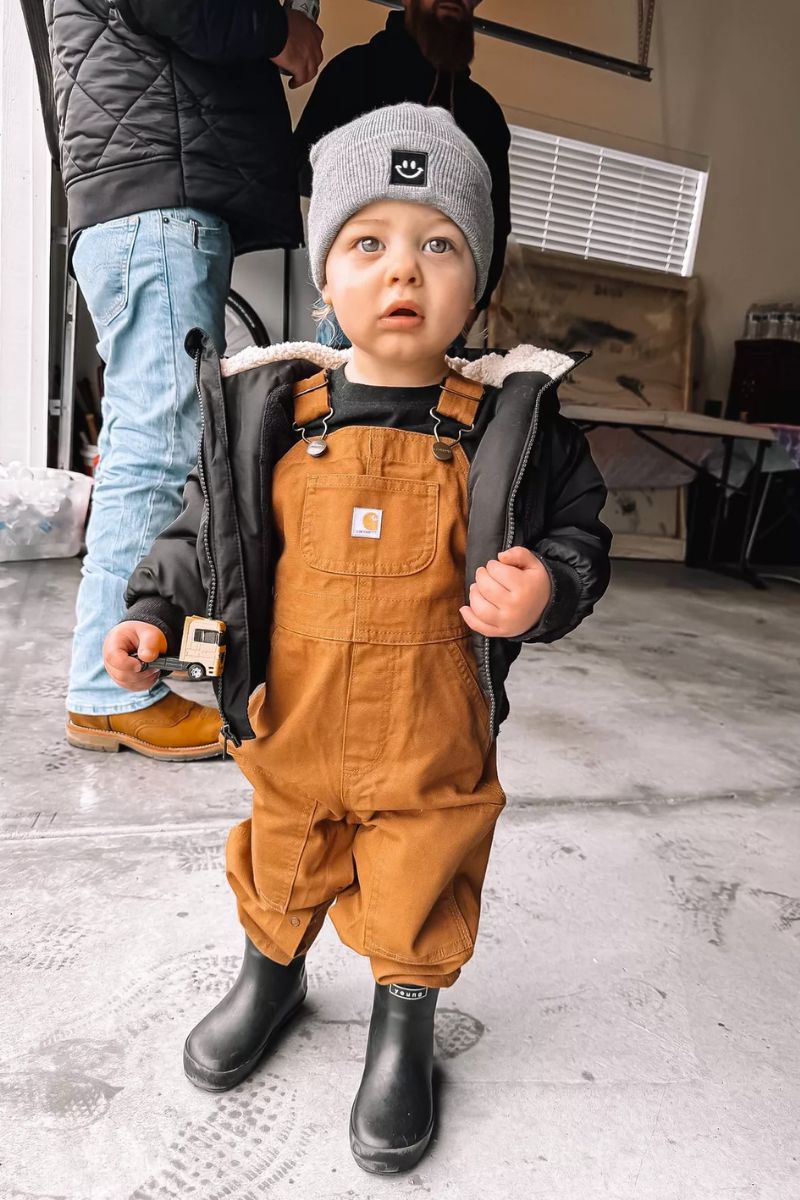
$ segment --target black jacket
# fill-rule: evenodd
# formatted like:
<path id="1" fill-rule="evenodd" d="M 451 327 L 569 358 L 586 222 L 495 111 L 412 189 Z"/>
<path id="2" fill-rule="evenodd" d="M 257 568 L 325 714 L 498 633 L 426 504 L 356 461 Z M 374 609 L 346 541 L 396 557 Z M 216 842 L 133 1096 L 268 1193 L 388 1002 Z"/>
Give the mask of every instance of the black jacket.
<path id="1" fill-rule="evenodd" d="M 486 308 L 502 273 L 510 222 L 510 193 L 508 152 L 511 138 L 502 110 L 491 94 L 470 78 L 470 71 L 441 74 L 423 56 L 416 41 L 406 32 L 403 12 L 391 12 L 385 28 L 365 44 L 349 47 L 329 62 L 320 74 L 294 133 L 301 192 L 307 196 L 311 193 L 310 147 L 324 135 L 367 112 L 405 101 L 440 105 L 452 111 L 455 122 L 474 143 L 488 165 L 493 180 L 492 193 L 495 224 L 493 253 L 486 288 L 477 308 Z"/>
<path id="2" fill-rule="evenodd" d="M 187 349 L 194 354 L 203 428 L 199 462 L 186 483 L 182 515 L 159 537 L 131 576 L 125 596 L 128 619 L 151 622 L 166 634 L 171 655 L 177 653 L 185 615 L 205 613 L 227 622 L 226 669 L 215 687 L 226 734 L 236 743 L 254 736 L 246 714 L 249 695 L 266 678 L 276 548 L 271 513 L 272 468 L 300 436 L 293 430 L 292 383 L 317 373 L 320 366 L 304 357 L 286 357 L 292 346 L 266 348 L 260 355 L 269 361 L 223 378 L 218 357 L 210 340 L 197 329 L 187 337 Z M 552 575 L 552 598 L 537 626 L 517 638 L 489 638 L 472 634 L 482 687 L 489 700 L 494 734 L 509 711 L 503 683 L 523 641 L 551 642 L 573 630 L 588 613 L 608 586 L 610 533 L 598 518 L 607 494 L 582 432 L 559 414 L 554 377 L 537 370 L 516 370 L 511 356 L 492 419 L 472 457 L 468 484 L 469 508 L 466 571 L 471 582 L 478 567 L 511 545 L 523 544 L 538 554 Z M 563 359 L 561 374 L 583 359 Z M 519 347 L 509 355 L 523 357 L 532 347 Z"/>
<path id="3" fill-rule="evenodd" d="M 279 70 L 269 59 L 281 53 L 287 38 L 286 14 L 276 0 L 46 0 L 63 175 L 71 234 L 94 224 L 154 208 L 192 206 L 208 211 L 228 222 L 236 252 L 301 245 L 303 236 L 293 159 L 291 121 Z"/>

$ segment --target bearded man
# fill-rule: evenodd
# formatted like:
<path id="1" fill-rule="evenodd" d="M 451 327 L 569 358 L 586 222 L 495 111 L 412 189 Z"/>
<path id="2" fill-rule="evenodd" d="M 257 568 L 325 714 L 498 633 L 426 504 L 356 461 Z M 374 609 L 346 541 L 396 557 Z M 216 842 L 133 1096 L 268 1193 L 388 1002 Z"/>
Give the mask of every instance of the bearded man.
<path id="1" fill-rule="evenodd" d="M 365 44 L 350 47 L 331 60 L 320 74 L 295 132 L 301 194 L 310 196 L 311 174 L 308 162 L 309 148 L 324 135 L 364 113 L 388 105 L 409 101 L 447 108 L 486 161 L 492 177 L 492 199 L 495 223 L 494 249 L 486 287 L 475 312 L 486 309 L 502 272 L 510 223 L 508 151 L 511 137 L 502 110 L 490 93 L 471 78 L 469 66 L 475 53 L 474 12 L 481 0 L 404 0 L 404 11 L 390 11 L 385 28 Z M 337 339 L 333 337 L 321 339 L 338 346 L 347 343 Z"/>

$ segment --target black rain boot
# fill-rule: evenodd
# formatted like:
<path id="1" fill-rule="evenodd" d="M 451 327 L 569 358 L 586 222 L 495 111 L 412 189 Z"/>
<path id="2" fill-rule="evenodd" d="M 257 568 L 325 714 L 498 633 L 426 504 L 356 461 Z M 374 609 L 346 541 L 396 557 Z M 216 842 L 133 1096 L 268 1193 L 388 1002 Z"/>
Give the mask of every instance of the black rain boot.
<path id="1" fill-rule="evenodd" d="M 226 1091 L 241 1082 L 255 1067 L 267 1051 L 276 1033 L 302 1005 L 307 989 L 304 956 L 297 957 L 286 967 L 268 959 L 246 936 L 244 958 L 239 975 L 229 991 L 189 1034 L 184 1047 L 183 1060 L 185 1074 L 196 1087 L 213 1091 Z"/>
<path id="2" fill-rule="evenodd" d="M 434 1121 L 432 1083 L 434 1044 L 434 1016 L 439 990 L 408 984 L 376 985 L 364 1073 L 350 1116 L 350 1144 L 356 1163 L 366 1171 L 378 1174 L 390 1174 L 412 1168 L 424 1154 L 432 1134 Z"/>

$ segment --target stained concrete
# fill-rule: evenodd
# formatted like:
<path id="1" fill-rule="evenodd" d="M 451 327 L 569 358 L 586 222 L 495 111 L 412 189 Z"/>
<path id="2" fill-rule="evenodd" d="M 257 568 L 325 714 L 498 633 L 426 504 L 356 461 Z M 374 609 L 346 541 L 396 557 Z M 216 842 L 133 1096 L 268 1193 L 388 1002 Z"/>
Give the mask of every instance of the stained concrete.
<path id="1" fill-rule="evenodd" d="M 103 755 L 70 749 L 63 740 L 63 692 L 79 563 L 72 561 L 0 566 L 0 703 L 2 707 L 0 885 L 3 1004 L 0 1014 L 0 1196 L 13 1200 L 239 1200 L 526 1197 L 679 1200 L 787 1200 L 800 1195 L 798 994 L 800 937 L 797 589 L 755 592 L 740 583 L 667 565 L 617 564 L 613 589 L 581 631 L 550 647 L 525 648 L 511 682 L 513 712 L 500 741 L 501 775 L 509 796 L 490 864 L 479 944 L 458 985 L 441 997 L 437 1028 L 440 1125 L 430 1153 L 410 1176 L 385 1181 L 365 1176 L 350 1159 L 346 1132 L 349 1107 L 360 1078 L 372 990 L 367 964 L 339 945 L 329 924 L 311 955 L 308 1011 L 286 1033 L 273 1056 L 241 1088 L 220 1097 L 196 1091 L 181 1074 L 181 1046 L 187 1030 L 224 992 L 237 972 L 242 941 L 221 864 L 225 832 L 247 810 L 248 794 L 232 763 L 157 764 L 130 753 Z"/>

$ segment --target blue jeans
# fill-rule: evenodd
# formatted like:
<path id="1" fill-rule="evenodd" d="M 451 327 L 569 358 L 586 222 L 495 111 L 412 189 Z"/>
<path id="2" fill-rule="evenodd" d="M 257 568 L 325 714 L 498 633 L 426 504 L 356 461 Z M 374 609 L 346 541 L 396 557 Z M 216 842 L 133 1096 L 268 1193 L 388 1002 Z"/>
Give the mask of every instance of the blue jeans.
<path id="1" fill-rule="evenodd" d="M 98 351 L 105 364 L 105 391 L 98 463 L 78 594 L 67 709 L 82 714 L 114 714 L 147 708 L 168 693 L 161 681 L 148 692 L 134 693 L 118 687 L 103 669 L 102 646 L 107 632 L 125 616 L 123 596 L 129 575 L 157 537 L 179 514 L 185 480 L 197 457 L 200 419 L 192 359 L 184 351 L 184 337 L 196 325 L 211 335 L 220 353 L 224 351 L 224 306 L 230 282 L 233 253 L 229 229 L 223 220 L 193 208 L 154 209 L 87 228 L 79 236 L 73 258 L 73 268 L 96 330 Z"/>

